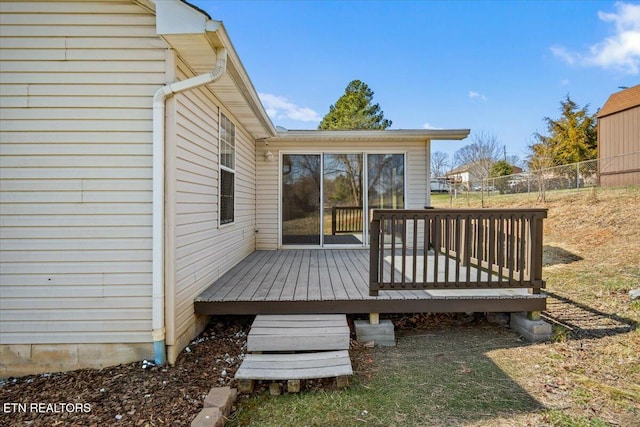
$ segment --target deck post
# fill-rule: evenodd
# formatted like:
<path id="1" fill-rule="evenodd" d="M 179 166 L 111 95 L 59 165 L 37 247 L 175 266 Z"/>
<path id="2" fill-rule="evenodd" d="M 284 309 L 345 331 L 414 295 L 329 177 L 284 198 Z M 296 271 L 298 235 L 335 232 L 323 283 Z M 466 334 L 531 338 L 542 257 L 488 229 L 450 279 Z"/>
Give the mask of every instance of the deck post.
<path id="1" fill-rule="evenodd" d="M 374 219 L 374 211 L 373 208 L 370 212 L 370 254 L 369 277 L 369 286 L 370 290 L 369 295 L 378 297 L 379 293 L 381 277 L 379 277 L 380 259 L 380 219 Z"/>
<path id="2" fill-rule="evenodd" d="M 527 318 L 530 320 L 537 321 L 541 319 L 541 312 L 539 311 L 531 311 L 527 312 Z"/>
<path id="3" fill-rule="evenodd" d="M 369 316 L 369 324 L 374 325 L 378 325 L 380 322 L 379 317 L 379 313 L 370 313 Z"/>
<path id="4" fill-rule="evenodd" d="M 532 219 L 533 247 L 531 252 L 531 262 L 532 266 L 531 277 L 531 281 L 535 286 L 532 290 L 533 295 L 541 293 L 541 287 L 544 288 L 544 282 L 542 279 L 543 244 L 543 220 L 546 216 L 546 211 L 543 215 L 537 216 Z"/>
<path id="5" fill-rule="evenodd" d="M 336 235 L 337 225 L 337 207 L 335 206 L 333 207 L 332 208 L 332 222 L 331 220 L 332 226 L 332 235 Z"/>

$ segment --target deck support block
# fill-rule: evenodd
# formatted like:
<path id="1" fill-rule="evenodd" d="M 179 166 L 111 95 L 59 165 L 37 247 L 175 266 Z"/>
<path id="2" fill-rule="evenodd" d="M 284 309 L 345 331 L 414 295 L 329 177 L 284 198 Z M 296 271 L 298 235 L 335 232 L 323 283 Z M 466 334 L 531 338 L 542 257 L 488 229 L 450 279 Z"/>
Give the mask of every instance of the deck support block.
<path id="1" fill-rule="evenodd" d="M 238 391 L 241 393 L 248 394 L 253 392 L 254 385 L 254 381 L 253 380 L 245 379 L 242 379 L 238 380 Z"/>
<path id="2" fill-rule="evenodd" d="M 349 383 L 349 377 L 347 376 L 338 376 L 340 377 L 336 377 L 336 382 L 337 388 L 344 388 L 348 387 Z"/>
<path id="3" fill-rule="evenodd" d="M 281 386 L 279 382 L 273 382 L 269 384 L 269 387 L 270 395 L 275 396 L 280 395 L 281 393 Z"/>
<path id="4" fill-rule="evenodd" d="M 377 345 L 384 346 L 395 346 L 395 335 L 393 323 L 389 319 L 385 319 L 376 324 L 372 324 L 365 320 L 355 320 L 354 323 L 356 333 L 356 337 L 359 342 L 373 342 Z"/>
<path id="5" fill-rule="evenodd" d="M 288 380 L 287 383 L 287 391 L 290 393 L 299 393 L 301 388 L 301 380 Z"/>
<path id="6" fill-rule="evenodd" d="M 523 336 L 527 342 L 538 342 L 550 340 L 552 333 L 552 325 L 542 320 L 532 320 L 528 318 L 528 314 L 525 312 L 511 313 L 510 327 Z"/>
<path id="7" fill-rule="evenodd" d="M 379 314 L 380 313 L 370 313 L 369 316 L 369 323 L 372 325 L 377 325 L 380 323 Z"/>

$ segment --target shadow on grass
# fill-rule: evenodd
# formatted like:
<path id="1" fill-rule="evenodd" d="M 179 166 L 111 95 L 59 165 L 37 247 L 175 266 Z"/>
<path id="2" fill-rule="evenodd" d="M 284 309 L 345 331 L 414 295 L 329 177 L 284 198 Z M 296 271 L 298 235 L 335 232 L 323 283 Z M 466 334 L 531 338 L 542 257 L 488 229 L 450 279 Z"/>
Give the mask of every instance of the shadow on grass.
<path id="1" fill-rule="evenodd" d="M 606 313 L 571 299 L 546 290 L 547 298 L 547 310 L 542 315 L 544 319 L 569 331 L 569 335 L 572 339 L 597 338 L 631 332 L 639 326 L 636 321 L 614 314 Z"/>
<path id="2" fill-rule="evenodd" d="M 570 264 L 584 259 L 580 256 L 575 254 L 563 248 L 554 246 L 544 245 L 543 250 L 543 265 L 544 267 L 561 264 Z"/>

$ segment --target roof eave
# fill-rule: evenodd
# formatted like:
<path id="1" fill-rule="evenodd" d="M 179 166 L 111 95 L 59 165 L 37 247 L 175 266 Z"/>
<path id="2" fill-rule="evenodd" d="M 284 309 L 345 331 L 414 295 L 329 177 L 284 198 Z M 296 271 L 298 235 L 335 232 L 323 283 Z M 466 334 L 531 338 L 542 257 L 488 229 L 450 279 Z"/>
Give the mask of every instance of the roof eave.
<path id="1" fill-rule="evenodd" d="M 293 130 L 289 130 L 285 132 L 280 132 L 276 135 L 270 138 L 269 141 L 277 142 L 296 141 L 336 142 L 349 141 L 383 141 L 392 143 L 395 142 L 424 142 L 434 140 L 461 140 L 467 137 L 470 133 L 470 129 L 440 129 L 436 130 L 424 129 L 401 129 L 397 130 Z"/>
<path id="2" fill-rule="evenodd" d="M 185 2 L 177 0 L 155 1 L 156 23 L 157 33 L 169 44 L 196 74 L 208 73 L 215 67 L 215 49 L 222 47 L 227 50 L 227 71 L 221 79 L 210 85 L 215 95 L 255 139 L 271 137 L 278 132 L 268 116 L 246 71 L 221 21 L 212 20 L 207 14 Z M 238 93 L 242 101 L 235 96 L 231 92 Z"/>

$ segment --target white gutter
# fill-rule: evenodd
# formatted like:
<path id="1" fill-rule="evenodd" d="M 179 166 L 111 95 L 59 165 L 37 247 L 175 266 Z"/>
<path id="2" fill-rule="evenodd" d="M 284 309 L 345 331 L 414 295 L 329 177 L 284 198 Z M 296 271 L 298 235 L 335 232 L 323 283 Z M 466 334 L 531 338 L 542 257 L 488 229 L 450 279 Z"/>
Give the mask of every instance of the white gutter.
<path id="1" fill-rule="evenodd" d="M 227 63 L 227 50 L 219 47 L 216 51 L 216 66 L 211 72 L 169 84 L 157 90 L 153 99 L 153 200 L 152 204 L 153 216 L 152 231 L 153 235 L 152 258 L 152 336 L 154 343 L 154 356 L 156 365 L 166 365 L 165 324 L 165 274 L 164 244 L 165 236 L 164 224 L 165 210 L 165 103 L 167 98 L 175 94 L 196 88 L 200 86 L 214 82 L 225 74 Z"/>

